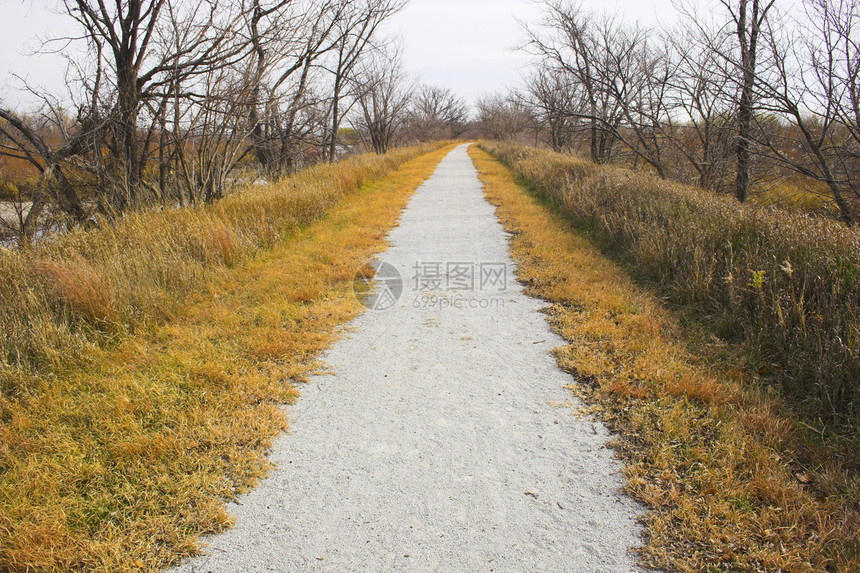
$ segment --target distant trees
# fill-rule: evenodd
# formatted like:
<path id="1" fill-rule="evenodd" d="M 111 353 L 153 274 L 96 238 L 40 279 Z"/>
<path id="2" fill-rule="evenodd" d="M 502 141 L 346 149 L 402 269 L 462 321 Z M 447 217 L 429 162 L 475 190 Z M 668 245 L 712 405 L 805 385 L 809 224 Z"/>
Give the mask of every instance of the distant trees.
<path id="1" fill-rule="evenodd" d="M 469 117 L 467 104 L 464 100 L 449 89 L 430 85 L 422 85 L 414 96 L 410 108 L 406 121 L 406 128 L 409 138 L 421 141 L 455 138 L 466 131 Z"/>
<path id="2" fill-rule="evenodd" d="M 475 122 L 482 135 L 499 141 L 512 140 L 529 131 L 534 122 L 530 109 L 520 98 L 514 96 L 490 95 L 484 95 L 477 100 L 476 107 L 476 115 Z"/>
<path id="3" fill-rule="evenodd" d="M 860 214 L 859 149 L 860 95 L 860 11 L 857 0 L 805 0 L 805 13 L 797 17 L 779 11 L 774 0 L 719 0 L 720 12 L 711 20 L 678 3 L 683 23 L 676 29 L 660 33 L 622 22 L 617 16 L 589 12 L 579 3 L 562 0 L 543 0 L 544 20 L 528 28 L 525 49 L 538 58 L 519 99 L 526 104 L 545 138 L 554 149 L 582 148 L 594 162 L 606 162 L 620 153 L 634 165 L 642 163 L 661 177 L 673 177 L 714 189 L 730 191 L 743 202 L 762 168 L 789 170 L 826 186 L 844 221 L 852 224 Z"/>

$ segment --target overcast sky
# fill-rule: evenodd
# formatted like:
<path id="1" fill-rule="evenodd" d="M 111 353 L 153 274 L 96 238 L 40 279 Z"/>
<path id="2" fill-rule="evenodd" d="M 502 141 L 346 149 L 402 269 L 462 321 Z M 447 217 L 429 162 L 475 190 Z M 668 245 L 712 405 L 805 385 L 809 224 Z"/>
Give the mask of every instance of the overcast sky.
<path id="1" fill-rule="evenodd" d="M 410 0 L 408 7 L 389 22 L 387 32 L 401 35 L 405 44 L 405 62 L 407 69 L 425 82 L 453 89 L 471 103 L 479 94 L 505 91 L 506 87 L 516 85 L 529 58 L 515 48 L 523 42 L 523 33 L 517 19 L 528 22 L 538 20 L 540 10 L 532 0 Z M 64 63 L 58 55 L 26 55 L 39 45 L 38 36 L 45 37 L 50 31 L 63 31 L 68 19 L 52 13 L 49 7 L 56 6 L 56 0 L 0 0 L 0 85 L 0 98 L 13 108 L 20 97 L 13 88 L 21 83 L 10 77 L 14 73 L 24 76 L 33 84 L 47 87 L 52 93 L 62 93 Z M 675 20 L 670 0 L 616 0 L 615 3 L 587 0 L 584 5 L 595 9 L 614 8 L 629 21 L 637 20 L 648 25 Z"/>
<path id="2" fill-rule="evenodd" d="M 472 103 L 479 94 L 505 91 L 506 87 L 516 85 L 521 77 L 521 69 L 529 63 L 528 55 L 515 49 L 523 43 L 524 33 L 518 21 L 534 22 L 540 19 L 541 8 L 532 0 L 410 0 L 406 9 L 391 20 L 390 29 L 402 35 L 405 42 L 405 61 L 408 68 L 425 82 L 451 88 Z M 637 21 L 653 26 L 661 16 L 664 21 L 674 20 L 674 12 L 670 0 L 622 0 L 602 2 L 598 0 L 585 0 L 584 5 L 595 10 L 616 8 L 628 21 Z"/>

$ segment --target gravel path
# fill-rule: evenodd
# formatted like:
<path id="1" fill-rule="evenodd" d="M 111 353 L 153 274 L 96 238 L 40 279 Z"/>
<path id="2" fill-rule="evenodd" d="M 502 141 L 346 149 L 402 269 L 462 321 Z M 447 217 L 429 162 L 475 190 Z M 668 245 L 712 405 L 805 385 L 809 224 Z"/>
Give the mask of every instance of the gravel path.
<path id="1" fill-rule="evenodd" d="M 640 544 L 635 517 L 642 509 L 620 493 L 620 467 L 604 444 L 609 434 L 599 423 L 578 414 L 579 405 L 563 387 L 573 380 L 557 368 L 549 351 L 563 342 L 549 330 L 540 311 L 543 302 L 523 296 L 507 251 L 506 236 L 484 196 L 465 145 L 451 152 L 409 203 L 399 226 L 390 235 L 392 248 L 380 258 L 398 269 L 403 279 L 401 297 L 391 309 L 367 311 L 350 325 L 350 333 L 324 356 L 334 375 L 315 376 L 296 405 L 289 408 L 291 431 L 277 440 L 271 458 L 278 468 L 252 492 L 227 508 L 237 518 L 234 529 L 209 539 L 205 555 L 185 562 L 176 572 L 351 571 L 636 571 L 630 548 Z M 379 281 L 397 295 L 396 280 Z M 382 296 L 375 301 L 383 308 L 390 300 Z"/>

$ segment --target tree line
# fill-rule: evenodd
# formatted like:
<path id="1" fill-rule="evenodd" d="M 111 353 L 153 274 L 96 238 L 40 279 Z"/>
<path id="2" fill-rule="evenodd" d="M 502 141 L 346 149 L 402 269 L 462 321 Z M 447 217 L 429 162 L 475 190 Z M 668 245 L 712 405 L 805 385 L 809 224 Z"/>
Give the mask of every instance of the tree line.
<path id="1" fill-rule="evenodd" d="M 712 13 L 705 13 L 692 4 L 675 3 L 678 24 L 664 30 L 626 23 L 617 13 L 589 11 L 582 3 L 565 0 L 544 0 L 542 21 L 525 26 L 527 38 L 523 48 L 537 58 L 521 89 L 505 95 L 484 97 L 478 104 L 478 122 L 487 135 L 501 139 L 528 132 L 531 125 L 536 137 L 559 151 L 575 151 L 598 163 L 620 160 L 650 169 L 657 175 L 732 194 L 744 202 L 753 187 L 793 178 L 809 190 L 826 193 L 836 206 L 840 220 L 853 225 L 860 216 L 860 12 L 857 0 L 804 0 L 799 9 L 789 12 L 772 0 L 715 0 Z"/>
<path id="2" fill-rule="evenodd" d="M 479 98 L 473 123 L 466 102 L 447 88 L 417 84 L 403 69 L 400 43 L 383 32 L 383 24 L 404 7 L 406 0 L 135 0 L 113 3 L 95 0 L 64 0 L 61 7 L 74 28 L 69 38 L 54 38 L 80 47 L 69 59 L 66 95 L 27 88 L 43 105 L 24 114 L 0 99 L 0 199 L 18 198 L 16 217 L 0 216 L 0 225 L 26 243 L 50 220 L 68 228 L 155 204 L 182 205 L 218 201 L 232 186 L 260 176 L 271 180 L 313 162 L 335 160 L 352 134 L 380 154 L 396 143 L 474 135 L 504 139 L 527 134 L 559 151 L 574 151 L 600 164 L 615 160 L 746 200 L 751 190 L 791 180 L 809 191 L 828 194 L 843 221 L 852 225 L 860 216 L 860 59 L 857 0 L 804 0 L 801 10 L 788 13 L 773 0 L 713 0 L 717 10 L 704 14 L 677 0 L 677 25 L 663 30 L 625 22 L 618 14 L 592 11 L 571 0 L 542 0 L 542 20 L 526 25 L 524 49 L 536 57 L 519 90 Z M 26 164 L 34 175 L 20 194 L 6 192 L 11 164 Z"/>
<path id="3" fill-rule="evenodd" d="M 256 175 L 273 179 L 316 161 L 334 161 L 341 152 L 345 131 L 352 129 L 376 151 L 383 154 L 396 139 L 414 141 L 456 136 L 465 129 L 468 111 L 465 102 L 447 89 L 417 84 L 403 70 L 398 42 L 382 33 L 382 24 L 403 8 L 407 0 L 132 0 L 110 3 L 101 0 L 62 0 L 62 10 L 74 27 L 69 38 L 55 38 L 47 43 L 47 50 L 66 43 L 80 47 L 80 56 L 70 56 L 66 76 L 69 93 L 54 95 L 28 85 L 29 94 L 42 102 L 38 110 L 23 113 L 0 100 L 0 180 L 4 165 L 25 164 L 36 174 L 25 193 L 18 193 L 17 217 L 2 222 L 26 243 L 49 218 L 71 228 L 151 205 L 185 205 L 217 201 L 233 185 Z"/>

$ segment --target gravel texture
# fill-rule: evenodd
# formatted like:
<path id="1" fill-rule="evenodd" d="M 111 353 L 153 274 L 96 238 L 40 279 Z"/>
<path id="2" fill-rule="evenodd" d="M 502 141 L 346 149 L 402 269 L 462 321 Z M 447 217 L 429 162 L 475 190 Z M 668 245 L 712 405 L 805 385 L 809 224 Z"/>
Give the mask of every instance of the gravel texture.
<path id="1" fill-rule="evenodd" d="M 525 296 L 514 277 L 505 234 L 483 194 L 465 145 L 448 155 L 411 201 L 390 237 L 392 247 L 379 258 L 397 268 L 403 278 L 402 293 L 393 308 L 370 310 L 351 323 L 348 334 L 323 357 L 333 373 L 314 377 L 289 411 L 291 430 L 277 440 L 271 458 L 278 468 L 253 491 L 227 507 L 237 520 L 232 530 L 210 538 L 202 556 L 185 561 L 176 572 L 345 571 L 637 571 L 630 548 L 641 544 L 636 516 L 643 509 L 621 493 L 620 465 L 605 444 L 609 434 L 600 423 L 579 413 L 580 405 L 564 387 L 574 380 L 558 369 L 549 351 L 563 342 L 550 331 L 540 310 L 545 303 Z M 386 277 L 378 283 L 396 294 L 396 282 Z M 382 297 L 375 300 L 381 309 L 390 299 Z"/>

